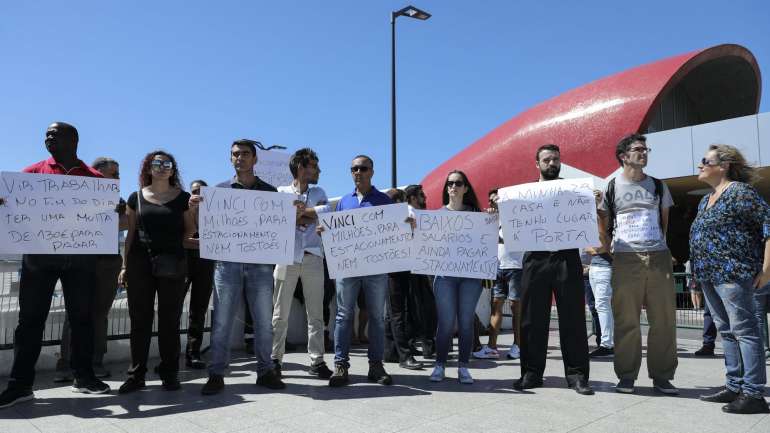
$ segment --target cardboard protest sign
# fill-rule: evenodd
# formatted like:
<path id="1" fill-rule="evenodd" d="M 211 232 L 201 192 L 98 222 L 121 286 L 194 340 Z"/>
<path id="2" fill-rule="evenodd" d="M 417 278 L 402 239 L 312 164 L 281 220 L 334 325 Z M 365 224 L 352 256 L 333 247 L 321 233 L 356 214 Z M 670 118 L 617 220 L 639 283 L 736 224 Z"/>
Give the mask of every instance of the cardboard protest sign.
<path id="1" fill-rule="evenodd" d="M 402 203 L 382 206 L 368 207 L 319 215 L 319 225 L 324 228 L 322 238 L 329 274 L 332 279 L 381 274 L 410 270 L 412 263 L 412 233 L 410 225 L 405 222 L 408 215 L 407 204 Z"/>
<path id="2" fill-rule="evenodd" d="M 289 164 L 291 155 L 287 153 L 272 150 L 268 151 L 257 149 L 257 162 L 254 168 L 255 175 L 269 184 L 275 187 L 288 185 L 292 183 L 293 177 L 290 171 Z"/>
<path id="3" fill-rule="evenodd" d="M 479 212 L 463 212 L 443 210 L 435 211 L 414 210 L 416 222 L 414 245 L 414 265 L 411 273 L 422 274 L 487 279 L 495 280 L 498 266 L 497 252 L 498 236 L 498 215 Z"/>
<path id="4" fill-rule="evenodd" d="M 243 263 L 280 264 L 292 264 L 294 260 L 296 209 L 293 203 L 295 196 L 291 194 L 226 188 L 201 187 L 201 193 L 203 200 L 199 206 L 199 222 L 200 256 L 207 259 Z"/>
<path id="5" fill-rule="evenodd" d="M 118 254 L 118 215 L 115 210 L 120 199 L 119 181 L 99 178 L 46 174 L 2 172 L 0 176 L 0 197 L 4 198 L 6 204 L 0 207 L 0 253 L 7 254 Z"/>
<path id="6" fill-rule="evenodd" d="M 553 251 L 599 245 L 598 231 L 595 199 L 593 193 L 594 186 L 591 177 L 582 179 L 562 179 L 550 181 L 529 183 L 500 189 L 498 206 L 506 251 Z"/>

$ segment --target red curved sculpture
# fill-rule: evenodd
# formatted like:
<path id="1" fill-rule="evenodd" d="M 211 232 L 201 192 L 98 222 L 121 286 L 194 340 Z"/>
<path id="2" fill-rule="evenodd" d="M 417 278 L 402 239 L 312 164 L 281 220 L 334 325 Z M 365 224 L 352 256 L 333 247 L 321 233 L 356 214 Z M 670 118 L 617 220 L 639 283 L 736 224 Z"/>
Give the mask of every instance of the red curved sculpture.
<path id="1" fill-rule="evenodd" d="M 730 43 L 673 57 L 634 68 L 587 84 L 546 101 L 512 118 L 433 170 L 423 179 L 422 184 L 428 198 L 428 209 L 441 207 L 441 197 L 447 173 L 454 169 L 463 170 L 472 182 L 481 202 L 485 202 L 486 193 L 490 188 L 507 186 L 537 180 L 538 174 L 535 164 L 535 151 L 541 144 L 554 143 L 560 146 L 563 163 L 603 178 L 608 176 L 619 167 L 613 153 L 618 140 L 629 133 L 646 131 L 655 111 L 666 94 L 701 65 L 722 59 L 746 63 L 753 71 L 756 87 L 761 83 L 758 66 L 754 57 L 746 48 Z M 753 113 L 757 113 L 761 91 L 757 90 L 753 107 Z M 724 81 L 732 77 L 716 77 Z"/>

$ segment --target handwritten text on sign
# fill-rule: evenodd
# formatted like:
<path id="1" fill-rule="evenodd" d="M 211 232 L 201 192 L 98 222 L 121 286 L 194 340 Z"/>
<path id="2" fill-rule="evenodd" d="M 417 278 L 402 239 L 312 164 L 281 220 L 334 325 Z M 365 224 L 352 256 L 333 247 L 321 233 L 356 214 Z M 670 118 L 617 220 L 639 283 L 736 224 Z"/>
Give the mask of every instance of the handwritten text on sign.
<path id="1" fill-rule="evenodd" d="M 200 256 L 207 259 L 243 263 L 282 264 L 292 264 L 294 259 L 294 243 L 296 216 L 296 210 L 293 204 L 294 196 L 290 194 L 239 189 L 202 187 L 201 192 L 203 199 L 199 209 L 199 222 Z"/>
<path id="2" fill-rule="evenodd" d="M 268 151 L 257 149 L 257 155 L 258 159 L 254 169 L 255 174 L 264 181 L 275 187 L 289 185 L 292 183 L 293 179 L 289 166 L 289 162 L 291 155 L 287 153 L 275 151 Z"/>
<path id="3" fill-rule="evenodd" d="M 409 270 L 412 266 L 411 227 L 405 221 L 408 215 L 407 205 L 403 203 L 390 205 L 362 208 L 319 215 L 319 225 L 323 227 L 322 238 L 330 277 L 334 279 L 370 275 L 382 274 Z"/>
<path id="4" fill-rule="evenodd" d="M 118 214 L 114 211 L 120 199 L 118 181 L 98 178 L 59 175 L 1 172 L 0 194 L 5 200 L 5 205 L 0 206 L 0 253 L 15 254 L 116 254 L 118 250 Z"/>
<path id="5" fill-rule="evenodd" d="M 595 199 L 593 193 L 593 180 L 589 178 L 583 179 L 567 179 L 530 183 L 504 188 L 499 191 L 500 200 L 498 204 L 505 246 L 507 251 L 551 251 L 599 245 Z"/>
<path id="6" fill-rule="evenodd" d="M 423 211 L 415 210 L 416 227 L 414 245 L 415 258 L 412 273 L 485 279 L 495 279 L 498 265 L 497 253 L 498 233 L 498 216 L 479 212 L 433 211 Z"/>

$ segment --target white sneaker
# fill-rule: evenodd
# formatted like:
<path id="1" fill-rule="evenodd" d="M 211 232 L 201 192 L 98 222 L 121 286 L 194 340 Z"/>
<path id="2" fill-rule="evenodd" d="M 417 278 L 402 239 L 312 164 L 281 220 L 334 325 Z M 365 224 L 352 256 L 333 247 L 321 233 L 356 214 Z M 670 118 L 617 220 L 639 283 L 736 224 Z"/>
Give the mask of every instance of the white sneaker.
<path id="1" fill-rule="evenodd" d="M 461 384 L 472 384 L 475 382 L 474 381 L 471 375 L 466 367 L 458 367 L 458 379 Z"/>
<path id="2" fill-rule="evenodd" d="M 473 357 L 479 359 L 499 359 L 500 356 L 497 350 L 484 345 L 481 350 L 472 353 Z"/>
<path id="3" fill-rule="evenodd" d="M 512 359 L 519 359 L 520 357 L 520 349 L 517 344 L 512 344 L 508 353 L 507 354 L 507 358 Z"/>
<path id="4" fill-rule="evenodd" d="M 445 377 L 445 367 L 441 365 L 436 365 L 433 371 L 430 376 L 430 381 L 433 382 L 442 382 Z"/>

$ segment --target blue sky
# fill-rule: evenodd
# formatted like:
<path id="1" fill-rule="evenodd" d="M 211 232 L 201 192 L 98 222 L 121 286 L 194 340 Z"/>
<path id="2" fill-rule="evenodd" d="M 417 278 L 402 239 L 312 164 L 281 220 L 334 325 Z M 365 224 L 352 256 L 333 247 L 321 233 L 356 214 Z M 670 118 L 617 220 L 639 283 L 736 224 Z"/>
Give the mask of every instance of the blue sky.
<path id="1" fill-rule="evenodd" d="M 384 188 L 390 184 L 390 12 L 409 4 L 404 1 L 141 1 L 95 1 L 88 2 L 8 1 L 0 3 L 0 126 L 2 130 L 0 170 L 16 171 L 48 156 L 43 145 L 45 127 L 54 120 L 69 121 L 80 129 L 80 155 L 86 162 L 104 154 L 120 161 L 124 195 L 136 189 L 138 164 L 144 154 L 159 147 L 176 154 L 185 182 L 199 177 L 215 183 L 233 175 L 227 153 L 233 139 L 245 137 L 286 146 L 292 151 L 309 145 L 321 155 L 321 182 L 331 197 L 352 191 L 348 169 L 351 156 L 363 152 L 375 158 L 375 184 Z M 739 43 L 754 53 L 765 76 L 770 72 L 770 1 L 737 1 L 553 2 L 414 0 L 413 4 L 434 14 L 429 21 L 398 19 L 398 102 L 399 184 L 417 182 L 434 167 L 521 111 L 579 85 L 647 62 L 722 43 Z M 765 82 L 760 112 L 769 112 Z"/>

